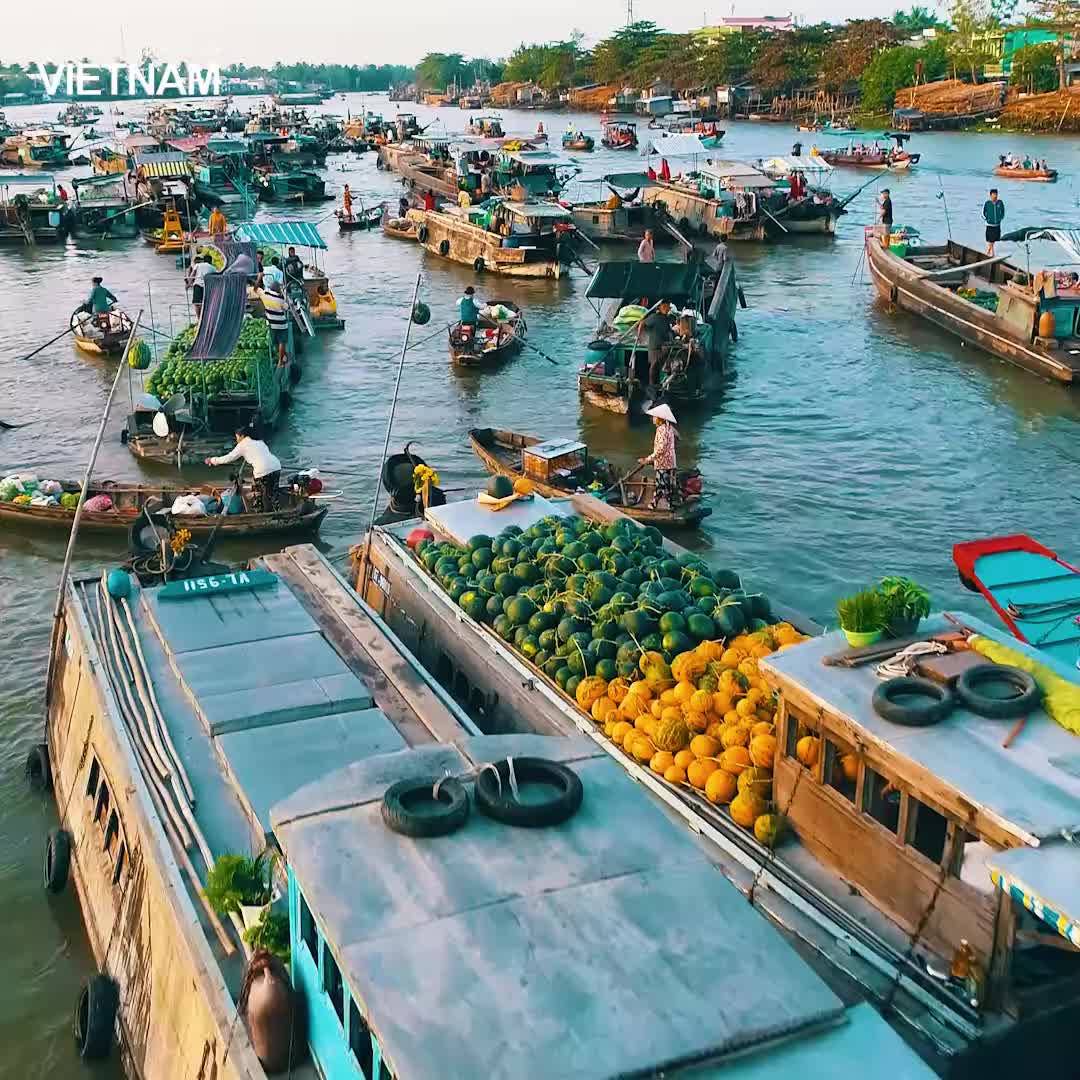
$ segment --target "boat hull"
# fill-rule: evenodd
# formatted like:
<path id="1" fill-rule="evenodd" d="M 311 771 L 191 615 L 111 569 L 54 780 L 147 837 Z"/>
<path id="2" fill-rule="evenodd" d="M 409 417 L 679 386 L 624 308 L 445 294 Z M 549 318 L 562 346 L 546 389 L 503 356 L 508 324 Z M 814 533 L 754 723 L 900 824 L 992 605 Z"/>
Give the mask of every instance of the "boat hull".
<path id="1" fill-rule="evenodd" d="M 1049 349 L 1036 342 L 1032 343 L 1004 325 L 992 314 L 940 287 L 909 263 L 882 246 L 881 239 L 874 229 L 868 229 L 866 239 L 867 264 L 874 287 L 880 297 L 893 306 L 924 318 L 965 342 L 1019 367 L 1048 379 L 1073 385 L 1080 376 L 1080 361 L 1060 359 Z M 947 248 L 919 249 L 930 251 L 969 251 L 971 263 L 982 255 L 951 243 Z"/>
<path id="2" fill-rule="evenodd" d="M 995 176 L 1009 179 L 1051 183 L 1056 182 L 1058 177 L 1057 170 L 1011 169 L 996 167 L 993 171 Z"/>

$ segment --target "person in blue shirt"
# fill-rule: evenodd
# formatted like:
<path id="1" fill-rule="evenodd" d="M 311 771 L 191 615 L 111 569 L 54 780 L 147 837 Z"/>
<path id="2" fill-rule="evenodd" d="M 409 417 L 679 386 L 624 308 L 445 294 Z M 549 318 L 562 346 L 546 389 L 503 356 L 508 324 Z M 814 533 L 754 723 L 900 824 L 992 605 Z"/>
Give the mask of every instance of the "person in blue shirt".
<path id="1" fill-rule="evenodd" d="M 458 301 L 459 319 L 463 327 L 475 328 L 478 322 L 480 310 L 474 298 L 475 290 L 471 285 L 465 289 L 464 294 Z"/>
<path id="2" fill-rule="evenodd" d="M 987 254 L 992 257 L 994 253 L 994 246 L 1001 236 L 1001 223 L 1005 215 L 1005 203 L 999 199 L 997 189 L 989 189 L 989 199 L 984 203 L 983 214 L 986 225 Z"/>

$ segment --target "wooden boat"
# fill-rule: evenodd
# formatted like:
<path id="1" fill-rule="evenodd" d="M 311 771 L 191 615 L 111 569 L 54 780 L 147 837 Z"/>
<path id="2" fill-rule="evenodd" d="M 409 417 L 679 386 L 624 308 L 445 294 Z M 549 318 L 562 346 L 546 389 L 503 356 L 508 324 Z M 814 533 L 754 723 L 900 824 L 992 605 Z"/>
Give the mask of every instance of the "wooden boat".
<path id="1" fill-rule="evenodd" d="M 1080 785 L 1073 771 L 1046 765 L 1048 759 L 1069 761 L 1075 738 L 1040 712 L 1027 723 L 1028 750 L 1000 748 L 1004 726 L 956 710 L 937 728 L 903 728 L 881 721 L 868 704 L 877 684 L 872 665 L 853 668 L 825 666 L 821 659 L 846 650 L 840 633 L 816 637 L 758 660 L 761 676 L 779 696 L 773 797 L 794 824 L 782 845 L 767 849 L 734 823 L 729 813 L 685 785 L 671 785 L 615 745 L 575 701 L 491 629 L 468 617 L 409 551 L 404 540 L 419 524 L 461 545 L 473 533 L 495 534 L 505 513 L 524 531 L 547 514 L 616 521 L 625 516 L 585 495 L 491 513 L 462 503 L 428 512 L 423 519 L 375 529 L 356 549 L 358 590 L 458 700 L 475 701 L 489 723 L 540 712 L 549 723 L 568 722 L 587 734 L 716 852 L 725 877 L 743 881 L 744 892 L 861 999 L 888 1003 L 906 1036 L 940 1075 L 978 1073 L 988 1057 L 1022 1061 L 1051 1001 L 1063 1023 L 1077 1003 L 1075 941 L 1080 917 L 1074 889 L 1043 909 L 1000 881 L 1002 865 L 1013 859 L 1042 859 L 1059 867 L 1058 885 L 1074 857 L 1073 845 L 1059 838 L 1057 824 L 1074 816 Z M 962 940 L 975 956 L 975 992 L 947 973 Z M 1047 923 L 1031 936 L 1000 933 L 1001 925 L 1030 927 L 1024 907 Z M 773 607 L 782 618 L 817 634 L 797 613 Z M 1055 1075 L 1070 1076 L 1072 1049 L 1059 1058 Z M 979 632 L 1000 641 L 1008 635 L 970 619 Z M 939 615 L 927 622 L 927 634 L 951 628 Z M 841 1077 L 843 1068 L 825 1065 L 822 1076 Z M 676 558 L 680 548 L 667 540 L 664 546 Z M 1057 927 L 1052 911 L 1070 916 Z"/>
<path id="2" fill-rule="evenodd" d="M 384 213 L 382 219 L 382 228 L 384 235 L 397 238 L 416 241 L 417 237 L 417 223 L 406 218 L 396 218 Z"/>
<path id="3" fill-rule="evenodd" d="M 361 208 L 360 214 L 354 214 L 350 220 L 340 210 L 335 212 L 340 232 L 362 231 L 377 228 L 382 224 L 385 207 L 385 203 L 368 208 Z"/>
<path id="4" fill-rule="evenodd" d="M 72 336 L 78 348 L 86 352 L 109 356 L 120 356 L 123 352 L 132 329 L 132 321 L 126 313 L 115 308 L 109 312 L 99 315 L 94 315 L 84 311 L 77 310 L 72 313 L 70 320 Z"/>
<path id="5" fill-rule="evenodd" d="M 690 494 L 679 505 L 669 508 L 654 508 L 650 506 L 655 494 L 655 478 L 622 479 L 608 463 L 590 456 L 586 444 L 570 440 L 542 440 L 537 437 L 507 430 L 484 428 L 469 430 L 469 443 L 489 472 L 516 480 L 523 477 L 541 494 L 550 498 L 561 498 L 599 483 L 598 496 L 636 521 L 662 528 L 691 528 L 712 513 L 711 508 L 702 505 L 700 493 Z M 680 485 L 697 476 L 696 469 L 680 473 Z M 604 488 L 612 488 L 609 494 L 603 494 Z"/>
<path id="6" fill-rule="evenodd" d="M 153 245 L 158 253 L 169 254 L 179 253 L 183 251 L 189 238 L 185 233 L 179 213 L 173 206 L 164 212 L 162 228 L 143 230 L 143 238 L 149 244 Z"/>
<path id="7" fill-rule="evenodd" d="M 884 145 L 876 139 L 871 143 L 851 143 L 844 147 L 830 148 L 813 147 L 811 157 L 818 157 L 829 165 L 880 170 L 901 171 L 907 170 L 919 162 L 921 154 L 908 152 L 904 146 L 911 136 L 901 132 L 891 133 L 886 132 L 883 138 L 894 140 L 895 146 Z"/>
<path id="8" fill-rule="evenodd" d="M 69 165 L 70 136 L 66 133 L 47 129 L 27 129 L 16 135 L 10 136 L 0 146 L 0 166 L 11 168 L 26 168 L 51 170 Z"/>
<path id="9" fill-rule="evenodd" d="M 980 592 L 1014 636 L 1059 661 L 1070 671 L 1075 671 L 1080 657 L 1080 569 L 1060 559 L 1056 553 L 1024 533 L 959 543 L 953 547 L 953 558 L 961 581 L 969 590 Z"/>
<path id="10" fill-rule="evenodd" d="M 606 149 L 614 151 L 632 151 L 638 148 L 637 124 L 630 122 L 608 122 L 604 121 L 601 143 Z"/>
<path id="11" fill-rule="evenodd" d="M 657 392 L 677 406 L 701 404 L 716 392 L 725 369 L 730 342 L 736 338 L 735 309 L 740 300 L 733 260 L 728 257 L 721 267 L 696 259 L 688 263 L 600 262 L 585 294 L 592 300 L 610 302 L 587 348 L 585 360 L 577 375 L 579 394 L 590 405 L 623 415 L 646 408 L 649 376 L 647 348 L 636 336 L 637 323 L 646 309 L 625 311 L 642 297 L 664 297 L 672 304 L 681 330 L 662 351 L 662 388 Z"/>
<path id="12" fill-rule="evenodd" d="M 466 328 L 458 321 L 448 329 L 450 359 L 455 366 L 472 368 L 496 366 L 520 350 L 527 335 L 526 320 L 517 304 L 506 300 L 490 300 L 482 307 L 478 325 L 474 328 Z M 491 315 L 491 308 L 506 307 L 512 314 L 508 320 L 499 321 Z"/>
<path id="13" fill-rule="evenodd" d="M 112 237 L 128 238 L 137 236 L 139 231 L 134 208 L 135 200 L 129 191 L 126 175 L 120 174 L 103 174 L 82 178 L 73 178 L 72 185 L 75 196 L 75 204 L 72 212 L 74 233 L 79 236 Z"/>
<path id="14" fill-rule="evenodd" d="M 993 171 L 995 176 L 1003 178 L 1041 182 L 1056 182 L 1058 175 L 1058 170 L 1047 168 L 1015 168 L 999 165 Z"/>
<path id="15" fill-rule="evenodd" d="M 466 130 L 467 135 L 494 139 L 503 138 L 505 134 L 501 117 L 492 115 L 493 116 L 482 116 L 470 117 Z"/>
<path id="16" fill-rule="evenodd" d="M 865 237 L 867 263 L 873 284 L 880 297 L 896 308 L 919 315 L 957 337 L 1019 367 L 1049 379 L 1072 385 L 1080 376 L 1080 341 L 1076 318 L 1080 309 L 1080 293 L 1047 295 L 1042 286 L 1037 293 L 1026 272 L 1003 260 L 987 260 L 985 254 L 952 241 L 941 245 L 885 247 L 881 227 L 867 227 Z M 1046 313 L 1056 337 L 1040 337 L 1038 331 L 1047 329 Z"/>
<path id="17" fill-rule="evenodd" d="M 569 151 L 590 152 L 594 150 L 595 143 L 594 139 L 590 136 L 579 134 L 576 135 L 567 133 L 562 136 L 562 149 Z"/>
<path id="18" fill-rule="evenodd" d="M 563 266 L 577 258 L 567 234 L 572 231 L 572 214 L 555 203 L 519 202 L 508 200 L 474 208 L 448 207 L 443 210 L 429 211 L 413 208 L 406 217 L 415 224 L 417 241 L 430 252 L 471 267 L 476 271 L 511 276 L 559 279 Z"/>
<path id="19" fill-rule="evenodd" d="M 269 513 L 247 511 L 236 514 L 202 516 L 194 515 L 176 515 L 173 520 L 177 527 L 188 529 L 196 539 L 207 536 L 216 529 L 221 538 L 316 533 L 328 511 L 327 506 L 283 487 L 278 493 L 278 509 Z M 86 498 L 104 494 L 112 499 L 114 508 L 109 511 L 83 511 L 79 528 L 125 535 L 142 517 L 148 528 L 151 523 L 144 516 L 144 508 L 156 517 L 159 510 L 168 510 L 178 496 L 190 493 L 218 497 L 223 485 L 152 484 L 140 482 L 102 480 L 91 483 Z M 73 510 L 62 507 L 44 507 L 0 502 L 0 519 L 6 527 L 24 524 L 52 528 L 65 535 L 69 532 L 73 518 Z M 241 486 L 245 505 L 254 505 L 254 489 L 249 483 Z M 79 494 L 82 484 L 72 481 L 61 481 L 65 493 Z"/>
<path id="20" fill-rule="evenodd" d="M 40 174 L 4 175 L 0 184 L 0 245 L 13 244 L 23 246 L 45 243 L 62 243 L 71 232 L 72 216 L 67 205 L 59 199 L 56 184 Z"/>

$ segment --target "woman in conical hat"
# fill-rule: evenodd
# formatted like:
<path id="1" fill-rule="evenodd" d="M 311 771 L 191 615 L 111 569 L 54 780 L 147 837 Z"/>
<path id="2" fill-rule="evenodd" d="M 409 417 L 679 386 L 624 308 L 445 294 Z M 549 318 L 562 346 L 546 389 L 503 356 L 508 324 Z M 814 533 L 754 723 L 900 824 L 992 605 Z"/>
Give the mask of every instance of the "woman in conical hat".
<path id="1" fill-rule="evenodd" d="M 669 405 L 665 404 L 657 404 L 645 412 L 653 418 L 655 429 L 653 454 L 638 460 L 642 464 L 652 463 L 656 474 L 655 492 L 650 508 L 657 508 L 661 499 L 666 501 L 666 508 L 672 508 L 676 497 L 676 455 L 675 450 L 677 421 Z"/>

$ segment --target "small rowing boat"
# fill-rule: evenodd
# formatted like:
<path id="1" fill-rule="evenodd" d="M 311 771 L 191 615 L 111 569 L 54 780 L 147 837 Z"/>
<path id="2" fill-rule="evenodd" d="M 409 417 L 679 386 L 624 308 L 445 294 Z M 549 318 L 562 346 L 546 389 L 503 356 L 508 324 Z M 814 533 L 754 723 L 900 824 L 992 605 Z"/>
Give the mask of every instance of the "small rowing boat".
<path id="1" fill-rule="evenodd" d="M 1041 182 L 1056 182 L 1058 175 L 1057 170 L 1048 168 L 1016 168 L 1000 165 L 993 170 L 995 176 L 1017 180 L 1021 180 Z"/>
<path id="2" fill-rule="evenodd" d="M 317 533 L 329 507 L 286 487 L 278 490 L 276 511 L 265 513 L 246 509 L 255 505 L 254 490 L 248 483 L 240 488 L 244 511 L 232 514 L 176 515 L 172 519 L 177 527 L 187 529 L 195 537 L 208 536 L 216 527 L 223 538 Z M 156 519 L 161 511 L 168 512 L 178 496 L 193 494 L 217 498 L 222 490 L 222 485 L 158 484 L 105 480 L 92 483 L 87 491 L 87 501 L 101 494 L 111 499 L 111 509 L 83 511 L 79 529 L 126 534 L 142 515 L 147 528 L 151 527 L 150 514 Z M 66 536 L 71 527 L 75 506 L 40 506 L 0 501 L 0 519 L 7 524 L 51 527 Z M 60 481 L 63 493 L 77 495 L 82 485 L 72 481 Z"/>
<path id="3" fill-rule="evenodd" d="M 1024 533 L 960 543 L 953 547 L 953 556 L 962 584 L 968 589 L 981 593 L 1015 637 L 1045 652 L 1074 670 L 1080 661 L 1080 569 L 1061 560 L 1056 553 Z"/>
<path id="4" fill-rule="evenodd" d="M 456 321 L 449 329 L 449 350 L 452 364 L 462 367 L 490 367 L 498 364 L 520 350 L 527 334 L 527 324 L 520 308 L 514 302 L 503 300 L 490 300 L 481 308 L 478 325 L 471 327 Z"/>
<path id="5" fill-rule="evenodd" d="M 344 212 L 339 210 L 335 212 L 338 222 L 339 231 L 343 232 L 368 230 L 376 228 L 382 223 L 385 208 L 385 204 L 380 204 L 369 208 L 361 209 L 360 213 L 347 217 Z"/>
<path id="6" fill-rule="evenodd" d="M 560 439 L 545 441 L 540 438 L 507 430 L 483 428 L 469 430 L 470 444 L 489 472 L 516 480 L 525 478 L 539 494 L 549 498 L 561 498 L 578 491 L 589 491 L 591 487 L 612 506 L 638 521 L 661 528 L 690 528 L 711 514 L 711 509 L 701 505 L 700 474 L 695 470 L 681 470 L 677 479 L 683 501 L 672 507 L 654 509 L 655 483 L 653 478 L 631 479 L 619 476 L 612 465 L 599 458 L 591 458 L 585 443 Z"/>
<path id="7" fill-rule="evenodd" d="M 85 352 L 110 356 L 121 356 L 132 329 L 132 321 L 124 312 L 114 309 L 106 313 L 92 314 L 80 309 L 72 313 L 70 323 L 72 336 L 78 348 Z"/>
<path id="8" fill-rule="evenodd" d="M 384 213 L 382 220 L 382 228 L 384 235 L 401 239 L 412 240 L 417 240 L 417 230 L 416 223 L 405 217 L 392 217 Z"/>

